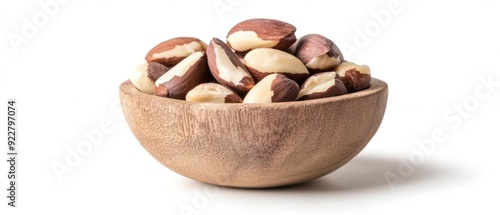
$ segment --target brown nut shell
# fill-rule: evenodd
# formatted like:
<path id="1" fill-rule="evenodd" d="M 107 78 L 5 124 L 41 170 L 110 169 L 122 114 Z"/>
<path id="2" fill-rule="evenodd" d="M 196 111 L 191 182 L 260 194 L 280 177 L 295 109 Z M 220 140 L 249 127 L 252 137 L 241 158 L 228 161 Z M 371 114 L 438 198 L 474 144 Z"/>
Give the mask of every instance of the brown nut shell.
<path id="1" fill-rule="evenodd" d="M 344 60 L 343 56 L 339 49 L 334 42 L 327 38 L 321 35 L 317 34 L 309 34 L 300 38 L 297 42 L 294 52 L 295 56 L 301 60 L 312 73 L 314 73 L 333 70 L 336 66 L 343 62 Z"/>
<path id="2" fill-rule="evenodd" d="M 350 62 L 343 62 L 336 67 L 335 70 L 340 77 L 347 89 L 349 93 L 364 90 L 370 86 L 371 78 L 370 68 L 365 65 L 358 65 L 354 63 Z"/>
<path id="3" fill-rule="evenodd" d="M 157 62 L 162 64 L 168 67 L 174 66 L 185 58 L 194 53 L 200 51 L 205 51 L 207 46 L 204 42 L 197 38 L 191 37 L 176 37 L 178 38 L 173 38 L 160 43 L 151 49 L 145 56 L 145 60 L 149 62 Z"/>
<path id="4" fill-rule="evenodd" d="M 337 96 L 347 94 L 348 92 L 344 84 L 338 75 L 334 72 L 324 72 L 322 73 L 318 73 L 308 78 L 302 85 L 297 100 L 306 100 L 323 98 Z"/>
<path id="5" fill-rule="evenodd" d="M 150 94 L 154 94 L 154 81 L 152 81 L 149 77 L 148 73 L 148 69 L 149 67 L 147 62 L 143 62 L 135 68 L 132 72 L 130 76 L 130 80 L 135 87 L 140 91 L 144 93 Z"/>
<path id="6" fill-rule="evenodd" d="M 206 81 L 208 73 L 207 58 L 205 52 L 196 52 L 186 58 L 173 67 L 166 73 L 156 80 L 155 85 L 155 95 L 172 98 L 181 99 L 185 99 L 186 94 L 192 89 L 198 85 Z"/>
<path id="7" fill-rule="evenodd" d="M 272 74 L 267 76 L 255 85 L 248 93 L 244 98 L 243 103 L 270 103 L 281 102 L 294 101 L 297 97 L 300 90 L 298 84 L 294 81 L 281 74 Z"/>
<path id="8" fill-rule="evenodd" d="M 156 82 L 156 80 L 164 74 L 169 71 L 169 68 L 165 66 L 162 64 L 155 62 L 148 62 L 147 73 L 147 77 L 154 82 Z"/>
<path id="9" fill-rule="evenodd" d="M 228 33 L 226 39 L 229 46 L 237 52 L 246 52 L 252 49 L 259 48 L 273 48 L 283 50 L 285 50 L 293 44 L 297 40 L 295 36 L 296 28 L 290 24 L 279 20 L 258 18 L 243 21 L 235 25 Z"/>
<path id="10" fill-rule="evenodd" d="M 245 93 L 249 91 L 255 84 L 254 80 L 243 63 L 237 55 L 223 42 L 217 38 L 213 38 L 209 44 L 207 50 L 207 54 L 208 64 L 210 71 L 213 76 L 219 83 L 228 87 L 240 93 Z"/>

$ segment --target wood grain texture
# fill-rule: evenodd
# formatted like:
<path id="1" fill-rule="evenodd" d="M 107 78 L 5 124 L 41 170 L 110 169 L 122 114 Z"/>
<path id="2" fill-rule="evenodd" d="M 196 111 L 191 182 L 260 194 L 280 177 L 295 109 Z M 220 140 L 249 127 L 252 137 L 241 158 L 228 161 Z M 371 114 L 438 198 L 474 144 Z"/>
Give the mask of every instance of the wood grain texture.
<path id="1" fill-rule="evenodd" d="M 370 88 L 362 91 L 336 97 L 304 101 L 264 104 L 220 104 L 196 103 L 159 97 L 139 92 L 128 80 L 120 86 L 120 97 L 124 115 L 131 130 L 142 146 L 157 160 L 170 169 L 184 176 L 203 182 L 225 186 L 251 188 L 275 187 L 299 183 L 318 178 L 334 171 L 349 161 L 361 151 L 375 134 L 381 123 L 387 103 L 388 87 L 386 83 L 377 79 L 372 79 Z"/>

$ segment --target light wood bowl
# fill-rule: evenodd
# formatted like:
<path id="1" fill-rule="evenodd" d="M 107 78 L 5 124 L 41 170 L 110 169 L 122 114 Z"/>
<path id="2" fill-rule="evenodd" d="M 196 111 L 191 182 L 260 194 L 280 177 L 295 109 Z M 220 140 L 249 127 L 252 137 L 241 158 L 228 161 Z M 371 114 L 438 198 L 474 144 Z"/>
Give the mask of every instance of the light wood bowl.
<path id="1" fill-rule="evenodd" d="M 304 182 L 324 176 L 344 165 L 361 151 L 375 134 L 381 123 L 387 103 L 388 87 L 385 82 L 372 78 L 371 87 L 362 91 L 336 97 L 305 101 L 265 104 L 223 104 L 195 103 L 150 95 L 140 92 L 128 80 L 120 85 L 120 97 L 124 115 L 131 130 L 142 146 L 157 160 L 171 170 L 191 179 L 212 184 L 235 187 L 252 188 L 276 187 Z"/>

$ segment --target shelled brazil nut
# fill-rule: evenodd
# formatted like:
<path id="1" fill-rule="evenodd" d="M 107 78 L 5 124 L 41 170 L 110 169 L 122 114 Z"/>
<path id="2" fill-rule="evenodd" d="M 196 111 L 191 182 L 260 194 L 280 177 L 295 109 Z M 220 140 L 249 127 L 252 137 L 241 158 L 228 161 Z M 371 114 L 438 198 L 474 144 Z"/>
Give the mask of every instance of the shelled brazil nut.
<path id="1" fill-rule="evenodd" d="M 297 100 L 303 100 L 316 99 L 337 96 L 349 93 L 346 88 L 339 75 L 334 72 L 324 72 L 322 73 L 318 73 L 313 75 L 306 80 L 301 87 Z"/>
<path id="2" fill-rule="evenodd" d="M 201 51 L 205 51 L 207 46 L 204 42 L 197 38 L 191 37 L 177 37 L 165 41 L 157 45 L 150 50 L 145 56 L 145 60 L 149 62 L 157 62 L 162 64 L 166 66 L 172 66 L 178 63 L 190 55 L 196 52 Z"/>
<path id="3" fill-rule="evenodd" d="M 296 28 L 290 24 L 282 21 L 270 19 L 261 19 L 251 19 L 243 21 L 235 25 L 228 33 L 226 39 L 228 45 L 237 52 L 246 52 L 256 48 L 273 48 L 283 50 L 285 50 L 293 44 L 297 40 L 295 36 Z"/>
<path id="4" fill-rule="evenodd" d="M 269 48 L 256 48 L 247 53 L 244 58 L 244 61 L 248 69 L 255 78 L 260 81 L 265 77 L 270 74 L 275 74 L 277 73 L 282 74 L 295 81 L 300 82 L 306 79 L 310 75 L 307 69 L 298 58 L 286 52 L 280 50 Z"/>
<path id="5" fill-rule="evenodd" d="M 205 82 L 207 80 L 208 72 L 207 57 L 205 52 L 200 51 L 194 53 L 190 55 L 174 66 L 167 72 L 157 79 L 155 83 L 154 94 L 159 96 L 180 99 L 185 99 L 186 94 L 195 87 L 200 84 Z"/>
<path id="6" fill-rule="evenodd" d="M 345 60 L 338 46 L 329 38 L 319 34 L 308 34 L 296 39 L 296 27 L 289 23 L 273 19 L 255 18 L 240 22 L 231 28 L 226 37 L 226 42 L 214 37 L 208 44 L 195 37 L 178 37 L 166 40 L 153 47 L 146 55 L 145 62 L 141 63 L 132 73 L 130 79 L 133 85 L 140 91 L 148 94 L 191 102 L 220 103 L 268 103 L 298 101 L 338 96 L 363 90 L 370 87 L 371 75 L 369 67 Z"/>
<path id="7" fill-rule="evenodd" d="M 281 74 L 272 74 L 267 76 L 257 83 L 248 93 L 244 98 L 243 103 L 266 103 L 281 102 L 292 101 L 296 100 L 299 93 L 299 87 L 297 83 L 292 80 Z"/>
<path id="8" fill-rule="evenodd" d="M 360 91 L 369 87 L 371 79 L 370 68 L 365 65 L 358 65 L 354 63 L 350 62 L 344 62 L 336 66 L 335 70 L 339 75 L 346 87 L 349 92 L 353 92 Z"/>
<path id="9" fill-rule="evenodd" d="M 241 103 L 242 101 L 241 97 L 234 92 L 230 89 L 220 84 L 216 83 L 202 83 L 197 86 L 188 92 L 186 96 L 186 101 L 198 102 L 217 103 Z"/>
<path id="10" fill-rule="evenodd" d="M 159 63 L 155 62 L 142 62 L 132 73 L 130 79 L 136 88 L 143 92 L 150 94 L 154 94 L 154 82 L 161 76 L 167 72 L 169 68 Z"/>
<path id="11" fill-rule="evenodd" d="M 305 65 L 309 70 L 312 74 L 319 72 L 330 71 L 334 69 L 338 65 L 344 61 L 343 56 L 339 49 L 334 42 L 327 38 L 321 35 L 317 34 L 309 34 L 300 38 L 294 47 L 293 52 Z"/>
<path id="12" fill-rule="evenodd" d="M 208 60 L 208 65 L 213 76 L 218 82 L 241 93 L 247 92 L 255 85 L 254 80 L 244 64 L 239 58 L 224 42 L 217 38 L 213 38 L 208 46 L 207 52 Z"/>

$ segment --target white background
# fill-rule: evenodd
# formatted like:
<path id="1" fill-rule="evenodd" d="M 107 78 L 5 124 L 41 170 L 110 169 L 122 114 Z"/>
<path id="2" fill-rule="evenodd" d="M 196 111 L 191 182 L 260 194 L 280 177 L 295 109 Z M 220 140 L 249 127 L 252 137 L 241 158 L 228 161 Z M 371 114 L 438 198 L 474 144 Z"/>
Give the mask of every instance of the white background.
<path id="1" fill-rule="evenodd" d="M 7 162 L 0 162 L 1 214 L 124 214 L 184 214 L 231 214 L 437 214 L 442 213 L 499 214 L 498 199 L 500 175 L 498 168 L 499 163 L 500 79 L 499 4 L 495 1 L 434 1 L 426 0 L 330 1 L 249 1 L 242 0 L 174 1 L 61 1 L 50 15 L 39 5 L 50 0 L 32 1 L 0 1 L 0 101 L 2 120 L 6 120 L 8 98 L 17 98 L 18 113 L 18 184 L 16 208 L 7 207 Z M 228 30 L 239 21 L 257 17 L 280 19 L 296 25 L 298 36 L 310 33 L 320 33 L 330 38 L 342 47 L 346 59 L 371 66 L 373 76 L 389 83 L 389 100 L 385 117 L 378 132 L 365 149 L 349 163 L 337 171 L 313 182 L 285 188 L 261 190 L 245 190 L 210 186 L 177 175 L 154 160 L 138 143 L 123 120 L 118 103 L 118 88 L 153 45 L 170 38 L 180 36 L 195 36 L 207 42 L 213 37 L 224 38 Z M 98 131 L 101 121 L 111 123 L 111 131 L 103 133 L 101 142 L 59 178 L 53 168 L 54 164 L 66 165 L 66 158 L 79 142 L 87 139 L 84 133 Z M 415 143 L 433 137 L 432 133 L 440 131 L 443 137 L 433 142 L 435 147 L 424 154 Z M 24 36 L 25 19 L 32 23 L 33 17 L 38 17 L 37 31 Z M 388 171 L 401 178 L 391 185 L 384 176 Z M 496 81 L 496 86 L 486 88 L 479 79 Z M 24 43 L 14 44 L 10 40 L 14 35 L 25 38 Z M 2 139 L 6 140 L 7 122 L 2 122 Z M 3 141 L 0 150 L 5 158 L 7 141 Z M 464 103 L 468 109 L 461 115 L 457 112 Z M 390 14 L 381 21 L 374 14 Z M 478 98 L 475 90 L 485 96 Z M 413 171 L 403 169 L 403 163 Z"/>

